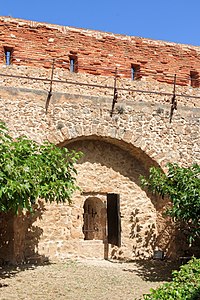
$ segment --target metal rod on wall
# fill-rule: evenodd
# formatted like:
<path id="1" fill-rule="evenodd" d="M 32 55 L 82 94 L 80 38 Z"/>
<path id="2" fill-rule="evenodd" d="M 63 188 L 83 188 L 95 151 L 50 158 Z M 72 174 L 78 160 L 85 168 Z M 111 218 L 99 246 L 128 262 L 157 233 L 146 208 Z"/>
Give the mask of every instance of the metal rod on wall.
<path id="1" fill-rule="evenodd" d="M 115 70 L 114 86 L 114 93 L 113 98 L 112 107 L 110 115 L 112 117 L 115 105 L 117 103 L 118 93 L 116 85 L 117 85 L 117 67 Z"/>
<path id="2" fill-rule="evenodd" d="M 46 111 L 47 114 L 48 107 L 50 102 L 50 100 L 52 96 L 52 91 L 53 79 L 54 71 L 55 63 L 55 59 L 53 59 L 52 68 L 51 74 L 50 85 L 50 90 L 49 90 L 47 98 L 45 107 Z"/>
<path id="3" fill-rule="evenodd" d="M 170 123 L 172 122 L 172 118 L 173 116 L 174 110 L 177 110 L 177 106 L 176 93 L 176 73 L 174 76 L 174 81 L 173 94 L 171 103 L 170 118 Z"/>
<path id="4" fill-rule="evenodd" d="M 109 89 L 113 89 L 113 86 L 109 86 L 105 85 L 105 86 L 98 84 L 86 83 L 78 81 L 62 80 L 54 79 L 53 78 L 52 83 L 62 83 L 76 85 L 83 86 L 87 86 L 101 88 Z M 118 87 L 117 90 L 120 91 L 136 92 L 138 93 L 153 94 L 167 96 L 173 96 L 173 93 L 163 92 L 156 91 L 150 90 L 135 89 L 129 88 L 122 88 Z M 0 77 L 4 77 L 31 80 L 36 80 L 46 82 L 52 81 L 51 80 L 47 78 L 43 78 L 27 76 L 11 75 L 0 73 Z M 184 94 L 177 93 L 176 96 L 186 98 L 200 99 L 200 96 L 196 96 Z"/>

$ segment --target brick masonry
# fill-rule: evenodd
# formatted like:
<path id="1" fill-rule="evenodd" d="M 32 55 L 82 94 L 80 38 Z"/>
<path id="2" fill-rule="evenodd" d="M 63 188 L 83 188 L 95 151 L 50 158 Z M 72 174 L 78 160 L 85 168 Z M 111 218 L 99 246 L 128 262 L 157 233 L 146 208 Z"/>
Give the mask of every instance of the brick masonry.
<path id="1" fill-rule="evenodd" d="M 7 124 L 13 136 L 18 136 L 24 134 L 40 143 L 47 139 L 57 145 L 83 151 L 84 155 L 77 165 L 78 174 L 77 179 L 81 191 L 73 195 L 73 205 L 45 205 L 41 201 L 36 208 L 36 217 L 22 216 L 1 222 L 1 240 L 5 240 L 6 232 L 10 232 L 9 243 L 1 243 L 0 258 L 6 261 L 30 260 L 36 254 L 40 257 L 57 257 L 86 256 L 104 257 L 105 246 L 101 240 L 84 240 L 83 227 L 84 202 L 88 199 L 99 199 L 105 206 L 107 193 L 120 193 L 122 224 L 122 247 L 109 247 L 109 256 L 121 258 L 151 258 L 154 248 L 161 248 L 167 255 L 172 257 L 182 252 L 177 242 L 180 237 L 169 219 L 163 218 L 162 213 L 167 203 L 145 193 L 140 187 L 139 176 L 148 174 L 148 170 L 151 165 L 158 165 L 165 169 L 166 162 L 176 162 L 185 166 L 195 162 L 200 163 L 200 125 L 199 88 L 191 86 L 189 79 L 191 70 L 200 72 L 199 56 L 200 48 L 196 47 L 93 31 L 1 17 L 0 21 L 1 31 L 0 42 L 2 46 L 0 72 L 0 107 L 1 117 Z M 174 112 L 172 123 L 168 123 L 173 89 L 173 75 L 177 72 L 177 93 L 178 109 Z M 117 79 L 118 99 L 112 118 L 110 114 L 113 96 L 114 73 L 116 65 L 119 71 Z M 47 111 L 45 107 L 50 86 L 52 58 L 57 58 L 54 71 L 53 92 Z M 11 65 L 5 66 L 4 47 L 13 48 L 13 59 Z M 69 57 L 78 57 L 78 72 L 69 72 Z M 131 64 L 140 66 L 140 77 L 131 81 L 130 74 Z M 144 93 L 144 90 L 158 93 Z M 18 77 L 7 77 L 13 75 Z"/>
<path id="2" fill-rule="evenodd" d="M 13 49 L 12 61 L 16 65 L 40 66 L 42 65 L 47 68 L 51 67 L 53 57 L 56 59 L 56 66 L 69 69 L 69 58 L 77 58 L 77 69 L 79 73 L 86 73 L 96 75 L 112 75 L 117 66 L 121 77 L 131 78 L 131 65 L 139 66 L 140 70 L 139 77 L 152 77 L 159 81 L 164 82 L 172 83 L 174 73 L 178 74 L 177 83 L 183 85 L 187 85 L 189 81 L 190 71 L 199 72 L 200 68 L 200 52 L 199 47 L 197 47 L 147 39 L 102 32 L 48 24 L 2 17 L 1 16 L 0 21 L 1 34 L 0 41 L 2 46 L 1 51 L 1 62 L 4 62 L 4 51 L 3 47 Z"/>

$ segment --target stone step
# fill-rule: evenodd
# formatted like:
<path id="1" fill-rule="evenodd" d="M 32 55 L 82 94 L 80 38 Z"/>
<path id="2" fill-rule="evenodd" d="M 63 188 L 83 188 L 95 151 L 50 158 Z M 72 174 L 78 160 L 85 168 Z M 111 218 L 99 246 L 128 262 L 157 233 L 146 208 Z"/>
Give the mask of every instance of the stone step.
<path id="1" fill-rule="evenodd" d="M 79 255 L 80 257 L 89 258 L 104 258 L 104 244 L 102 240 L 83 240 L 79 242 Z"/>
<path id="2" fill-rule="evenodd" d="M 81 239 L 80 244 L 87 245 L 91 245 L 89 244 L 94 245 L 103 245 L 104 244 L 102 240 L 82 240 Z"/>

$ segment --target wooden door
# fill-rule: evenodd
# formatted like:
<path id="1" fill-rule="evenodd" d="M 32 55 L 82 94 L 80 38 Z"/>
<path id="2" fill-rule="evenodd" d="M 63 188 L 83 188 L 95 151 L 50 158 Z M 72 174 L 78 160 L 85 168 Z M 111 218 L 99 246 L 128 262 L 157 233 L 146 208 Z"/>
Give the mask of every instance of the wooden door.
<path id="1" fill-rule="evenodd" d="M 107 194 L 107 214 L 108 234 L 108 243 L 120 247 L 121 245 L 121 225 L 120 206 L 120 199 L 119 194 L 115 194 L 114 193 L 110 194 Z"/>

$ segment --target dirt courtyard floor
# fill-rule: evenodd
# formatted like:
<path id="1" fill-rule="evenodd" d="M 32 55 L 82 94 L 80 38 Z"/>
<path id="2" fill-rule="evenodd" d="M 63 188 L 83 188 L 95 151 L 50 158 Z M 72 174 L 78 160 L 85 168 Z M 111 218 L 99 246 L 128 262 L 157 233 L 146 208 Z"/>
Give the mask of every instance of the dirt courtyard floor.
<path id="1" fill-rule="evenodd" d="M 177 267 L 172 263 L 168 263 L 164 261 L 153 261 L 123 262 L 100 260 L 93 260 L 67 260 L 60 262 L 54 262 L 43 265 L 24 265 L 16 267 L 8 267 L 0 268 L 0 299 L 3 300 L 64 300 L 102 300 L 109 299 L 113 300 L 117 299 L 132 300 L 137 299 L 145 293 L 149 292 L 150 288 L 155 288 L 164 282 L 170 280 L 171 274 L 171 270 Z"/>

